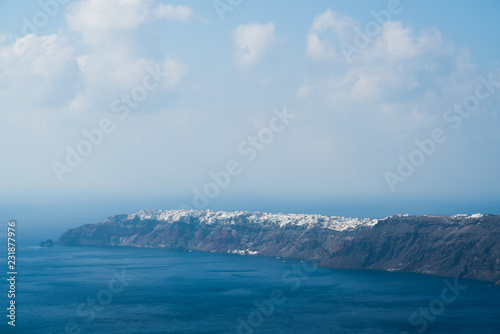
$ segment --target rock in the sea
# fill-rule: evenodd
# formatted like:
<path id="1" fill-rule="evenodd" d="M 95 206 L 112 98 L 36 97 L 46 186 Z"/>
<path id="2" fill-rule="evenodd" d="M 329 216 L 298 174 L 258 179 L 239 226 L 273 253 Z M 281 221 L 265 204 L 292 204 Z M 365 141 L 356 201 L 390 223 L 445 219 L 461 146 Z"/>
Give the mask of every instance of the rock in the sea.
<path id="1" fill-rule="evenodd" d="M 54 241 L 53 243 L 52 239 L 48 239 L 47 241 L 42 241 L 40 244 L 41 247 L 53 247 L 54 245 Z"/>

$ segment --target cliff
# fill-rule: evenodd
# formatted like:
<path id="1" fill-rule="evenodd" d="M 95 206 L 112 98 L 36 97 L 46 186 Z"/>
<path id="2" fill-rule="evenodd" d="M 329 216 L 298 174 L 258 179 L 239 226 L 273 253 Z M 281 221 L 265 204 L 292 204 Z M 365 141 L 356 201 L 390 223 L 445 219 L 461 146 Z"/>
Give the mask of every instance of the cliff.
<path id="1" fill-rule="evenodd" d="M 64 233 L 56 243 L 60 245 L 83 246 L 119 246 L 197 250 L 202 251 L 235 253 L 317 260 L 320 265 L 335 268 L 399 271 L 486 280 L 500 283 L 500 215 L 414 216 L 393 216 L 381 220 L 334 217 L 315 215 L 292 215 L 238 212 L 193 211 L 187 210 L 159 211 L 146 210 L 132 215 L 121 215 L 109 217 L 103 223 L 86 225 L 72 229 Z"/>

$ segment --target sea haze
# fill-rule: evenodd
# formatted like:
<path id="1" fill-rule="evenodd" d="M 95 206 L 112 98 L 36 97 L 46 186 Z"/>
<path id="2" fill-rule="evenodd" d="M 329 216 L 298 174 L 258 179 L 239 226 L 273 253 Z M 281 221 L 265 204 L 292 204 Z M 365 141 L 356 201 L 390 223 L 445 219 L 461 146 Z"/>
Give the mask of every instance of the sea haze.
<path id="1" fill-rule="evenodd" d="M 86 333 L 239 333 L 266 333 L 347 333 L 416 333 L 425 327 L 425 333 L 497 333 L 500 326 L 500 287 L 481 281 L 459 280 L 459 294 L 453 302 L 439 303 L 443 289 L 455 284 L 452 278 L 388 272 L 334 270 L 325 268 L 315 268 L 312 264 L 285 259 L 170 250 L 124 248 L 62 247 L 44 248 L 29 245 L 18 250 L 18 311 L 16 331 L 20 333 L 64 333 L 66 327 Z M 273 307 L 260 312 L 255 305 L 268 305 L 272 295 L 280 299 Z M 434 316 L 427 314 L 427 319 L 420 314 L 440 305 L 446 306 Z M 1 327 L 3 333 L 7 322 L 2 322 Z M 6 290 L 6 284 L 2 282 L 1 290 Z"/>

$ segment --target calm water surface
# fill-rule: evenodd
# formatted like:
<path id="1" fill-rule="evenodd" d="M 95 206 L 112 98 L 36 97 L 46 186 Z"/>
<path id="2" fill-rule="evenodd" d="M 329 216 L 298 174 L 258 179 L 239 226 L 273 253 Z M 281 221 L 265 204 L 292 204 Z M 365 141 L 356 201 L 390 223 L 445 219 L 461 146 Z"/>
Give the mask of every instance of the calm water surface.
<path id="1" fill-rule="evenodd" d="M 33 247 L 20 247 L 18 251 L 17 314 L 15 331 L 7 325 L 6 310 L 0 328 L 0 333 L 263 333 L 500 333 L 500 287 L 483 282 L 460 279 L 458 290 L 446 289 L 443 301 L 442 292 L 454 280 L 438 277 L 399 273 L 333 270 L 325 268 L 316 268 L 309 263 L 271 258 L 181 251 L 125 248 Z M 7 305 L 7 285 L 3 279 L 0 287 L 4 292 L 3 305 Z"/>

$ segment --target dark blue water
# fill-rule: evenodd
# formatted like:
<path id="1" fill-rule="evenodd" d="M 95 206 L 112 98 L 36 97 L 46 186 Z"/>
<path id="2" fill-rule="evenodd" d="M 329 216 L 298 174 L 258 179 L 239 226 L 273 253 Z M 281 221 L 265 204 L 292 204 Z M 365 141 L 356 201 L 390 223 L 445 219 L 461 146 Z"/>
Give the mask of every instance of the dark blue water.
<path id="1" fill-rule="evenodd" d="M 120 248 L 21 247 L 18 252 L 17 313 L 15 330 L 6 325 L 7 319 L 5 310 L 0 327 L 0 333 L 274 333 L 428 333 L 500 333 L 500 287 L 479 281 L 446 279 L 441 277 L 396 273 L 333 270 L 325 268 L 315 268 L 312 264 L 271 258 L 166 250 Z M 0 286 L 3 311 L 7 304 L 7 287 L 3 279 Z M 455 292 L 446 287 L 458 283 Z"/>

